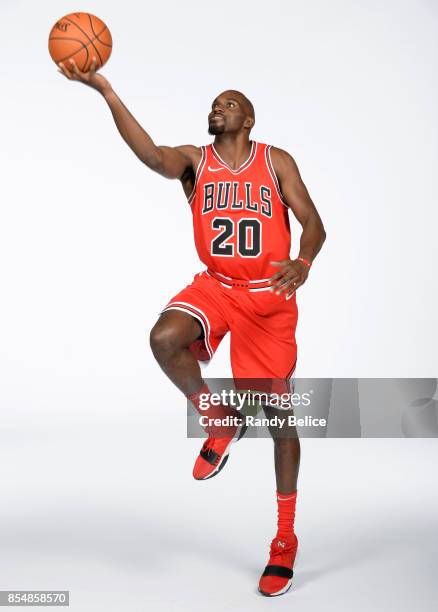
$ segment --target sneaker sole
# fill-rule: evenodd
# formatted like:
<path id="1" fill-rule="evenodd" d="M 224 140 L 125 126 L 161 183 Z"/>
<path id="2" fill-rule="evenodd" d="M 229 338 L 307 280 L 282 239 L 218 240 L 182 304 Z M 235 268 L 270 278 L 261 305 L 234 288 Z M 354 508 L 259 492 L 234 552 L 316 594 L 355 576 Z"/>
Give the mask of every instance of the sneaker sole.
<path id="1" fill-rule="evenodd" d="M 229 457 L 229 452 L 225 455 L 224 455 L 216 468 L 210 475 L 204 478 L 196 479 L 199 480 L 206 480 L 211 478 L 217 475 L 223 468 L 227 462 Z"/>
<path id="2" fill-rule="evenodd" d="M 282 595 L 286 593 L 290 588 L 292 584 L 292 578 L 291 578 L 283 589 L 274 593 L 267 593 L 258 588 L 258 590 L 263 596 L 268 597 L 274 597 Z"/>

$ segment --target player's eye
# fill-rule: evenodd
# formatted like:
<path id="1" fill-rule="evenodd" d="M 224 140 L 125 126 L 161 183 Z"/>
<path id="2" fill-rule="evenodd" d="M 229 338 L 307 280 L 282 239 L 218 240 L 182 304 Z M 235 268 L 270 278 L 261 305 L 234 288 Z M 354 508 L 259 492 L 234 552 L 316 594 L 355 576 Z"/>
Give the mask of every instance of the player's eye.
<path id="1" fill-rule="evenodd" d="M 234 102 L 229 102 L 228 101 L 227 106 L 232 108 L 233 106 L 234 108 L 235 104 Z"/>

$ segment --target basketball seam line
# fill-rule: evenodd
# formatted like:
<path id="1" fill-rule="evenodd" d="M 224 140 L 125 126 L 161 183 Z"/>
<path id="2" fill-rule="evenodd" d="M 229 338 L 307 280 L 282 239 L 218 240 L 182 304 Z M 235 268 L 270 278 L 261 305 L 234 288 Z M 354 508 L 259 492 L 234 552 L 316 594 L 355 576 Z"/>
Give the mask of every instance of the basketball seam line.
<path id="1" fill-rule="evenodd" d="M 55 36 L 50 36 L 48 41 L 53 40 L 74 40 L 83 43 L 83 41 L 79 39 L 73 37 Z M 87 35 L 87 37 L 90 42 L 96 40 L 96 39 L 103 44 L 107 46 L 112 47 L 112 45 L 110 45 L 99 40 L 97 37 L 103 33 L 107 28 L 106 27 L 96 35 L 91 40 Z"/>
<path id="2" fill-rule="evenodd" d="M 57 65 L 61 62 L 63 62 L 67 59 L 71 58 L 78 53 L 84 50 L 87 51 L 87 55 L 88 55 L 87 46 L 83 41 L 79 39 L 73 38 L 55 37 L 57 38 L 50 38 L 49 41 L 52 40 L 68 40 L 77 42 L 83 46 L 72 54 L 69 55 L 61 59 L 57 60 Z"/>
<path id="3" fill-rule="evenodd" d="M 107 27 L 104 23 L 104 25 L 103 29 L 96 34 L 93 28 L 92 29 L 93 35 L 94 33 L 94 37 L 92 40 L 90 37 L 87 33 L 86 31 L 82 30 L 82 28 L 75 22 L 70 19 L 69 19 L 67 15 L 65 18 L 71 23 L 77 27 L 88 39 L 90 42 L 94 40 L 104 32 Z M 90 16 L 89 14 L 86 15 Z"/>
<path id="4" fill-rule="evenodd" d="M 99 52 L 96 47 L 93 43 L 93 40 L 88 35 L 79 25 L 72 20 L 67 17 L 65 19 L 76 26 L 88 39 L 91 42 L 88 44 L 92 44 L 98 55 L 99 56 L 100 64 L 103 65 L 102 59 Z"/>
<path id="5" fill-rule="evenodd" d="M 87 51 L 87 59 L 83 67 L 85 67 L 89 57 L 88 49 L 89 45 L 93 43 L 96 38 L 91 39 L 87 36 L 90 42 L 86 44 L 81 40 L 76 38 L 56 37 L 50 37 L 49 41 L 52 40 L 72 40 L 78 42 L 82 45 L 82 49 L 79 49 L 72 54 L 64 58 L 57 61 L 57 64 L 71 58 L 79 52 L 83 50 Z M 106 27 L 99 33 L 99 35 L 105 31 Z M 102 61 L 99 54 L 99 58 L 102 65 Z M 111 45 L 106 45 L 109 46 Z"/>
<path id="6" fill-rule="evenodd" d="M 112 47 L 112 45 L 110 45 L 107 43 L 105 43 L 99 39 L 99 37 L 107 28 L 107 26 L 100 32 L 97 34 L 96 33 L 94 30 L 93 24 L 92 22 L 91 15 L 87 13 L 90 22 L 90 26 L 95 38 L 93 39 L 97 39 L 102 45 L 113 48 Z"/>
<path id="7" fill-rule="evenodd" d="M 54 36 L 50 36 L 48 41 L 53 40 L 76 40 L 82 43 L 84 42 L 79 39 L 77 39 L 72 37 Z M 98 37 L 99 36 L 107 29 L 107 25 L 92 39 L 87 35 L 86 35 L 88 39 L 90 42 L 96 40 L 96 39 L 103 44 L 107 46 L 112 47 L 112 45 L 110 45 L 99 40 Z M 94 34 L 94 29 L 93 32 Z"/>
<path id="8" fill-rule="evenodd" d="M 58 64 L 67 60 L 72 58 L 78 53 L 85 50 L 87 54 L 87 57 L 86 62 L 83 64 L 82 71 L 84 67 L 85 67 L 89 57 L 88 49 L 88 45 L 85 45 L 82 40 L 76 39 L 68 39 L 70 40 L 74 40 L 82 45 L 82 48 L 79 49 L 72 54 L 69 55 L 64 58 L 60 59 L 57 63 Z"/>

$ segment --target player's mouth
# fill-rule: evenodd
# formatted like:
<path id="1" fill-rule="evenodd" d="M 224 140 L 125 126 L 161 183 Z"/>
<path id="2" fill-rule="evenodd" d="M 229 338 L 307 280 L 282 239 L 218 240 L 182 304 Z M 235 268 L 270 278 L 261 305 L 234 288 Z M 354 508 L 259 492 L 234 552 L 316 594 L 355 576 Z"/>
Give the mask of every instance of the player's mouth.
<path id="1" fill-rule="evenodd" d="M 221 118 L 223 119 L 224 115 L 221 113 L 215 113 L 210 116 L 210 120 Z"/>

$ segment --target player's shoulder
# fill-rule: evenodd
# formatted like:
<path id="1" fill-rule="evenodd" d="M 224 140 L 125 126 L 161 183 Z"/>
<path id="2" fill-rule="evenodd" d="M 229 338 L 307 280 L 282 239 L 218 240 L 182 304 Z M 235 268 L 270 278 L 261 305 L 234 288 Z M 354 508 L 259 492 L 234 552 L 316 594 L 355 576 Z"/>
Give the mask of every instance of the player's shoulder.
<path id="1" fill-rule="evenodd" d="M 287 151 L 286 150 L 276 146 L 272 145 L 267 145 L 269 146 L 271 158 L 274 159 L 281 161 L 289 161 L 294 160 L 293 156 Z"/>
<path id="2" fill-rule="evenodd" d="M 177 146 L 174 148 L 184 155 L 191 162 L 193 166 L 196 166 L 199 162 L 202 156 L 202 147 L 194 145 L 189 144 L 187 145 L 183 145 Z"/>
<path id="3" fill-rule="evenodd" d="M 295 160 L 289 152 L 284 149 L 271 145 L 269 145 L 269 153 L 271 158 L 272 164 L 276 173 L 280 173 L 288 171 L 295 170 L 297 167 Z"/>
<path id="4" fill-rule="evenodd" d="M 187 145 L 181 145 L 174 147 L 178 150 L 179 150 L 184 153 L 191 154 L 198 152 L 201 153 L 201 147 L 199 146 L 194 145 L 190 144 L 185 144 Z"/>

